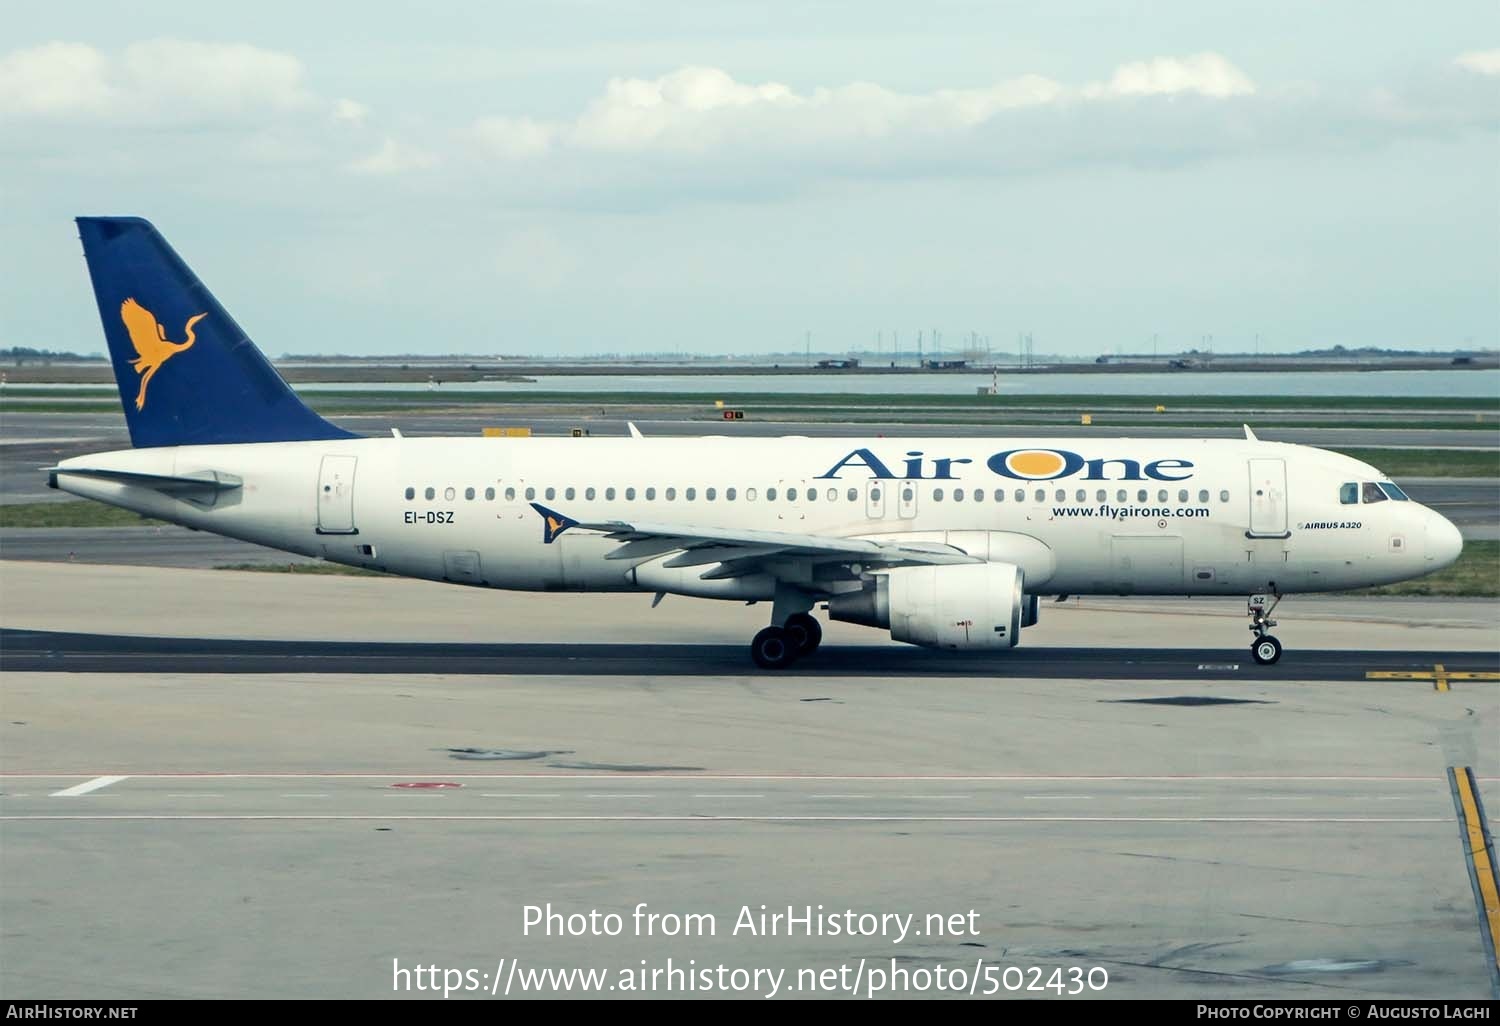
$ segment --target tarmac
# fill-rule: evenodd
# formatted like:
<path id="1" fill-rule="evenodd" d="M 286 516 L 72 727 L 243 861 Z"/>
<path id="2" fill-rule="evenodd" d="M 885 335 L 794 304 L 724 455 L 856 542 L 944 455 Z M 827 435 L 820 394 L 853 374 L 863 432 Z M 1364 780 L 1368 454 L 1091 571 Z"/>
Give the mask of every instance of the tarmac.
<path id="1" fill-rule="evenodd" d="M 1012 659 L 962 660 L 892 644 L 873 630 L 829 623 L 822 650 L 784 675 L 753 671 L 744 647 L 766 608 L 644 596 L 520 595 L 393 579 L 10 561 L 0 565 L 0 997 L 431 997 L 404 968 L 460 969 L 458 996 L 520 995 L 534 970 L 605 969 L 597 994 L 618 998 L 637 973 L 649 996 L 676 996 L 699 978 L 665 971 L 714 968 L 700 993 L 767 993 L 779 969 L 778 997 L 868 993 L 883 970 L 929 971 L 881 994 L 934 997 L 933 970 L 999 981 L 997 996 L 1037 997 L 1023 982 L 1099 969 L 1103 997 L 1371 999 L 1493 996 L 1497 970 L 1479 909 L 1452 768 L 1467 768 L 1492 808 L 1500 789 L 1500 633 L 1494 601 L 1289 599 L 1277 610 L 1287 654 L 1268 672 L 1249 663 L 1241 602 L 1089 599 L 1045 607 Z M 912 925 L 832 935 L 795 926 L 808 920 Z M 734 927 L 791 908 L 774 935 Z M 689 913 L 699 917 L 697 934 L 669 927 Z M 618 936 L 587 924 L 619 915 Z"/>

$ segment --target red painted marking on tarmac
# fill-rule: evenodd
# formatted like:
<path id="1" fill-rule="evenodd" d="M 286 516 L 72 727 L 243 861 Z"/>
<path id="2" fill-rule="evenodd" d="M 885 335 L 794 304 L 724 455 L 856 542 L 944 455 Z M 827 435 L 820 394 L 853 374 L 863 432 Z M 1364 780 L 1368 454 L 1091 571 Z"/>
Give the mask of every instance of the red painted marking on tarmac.
<path id="1" fill-rule="evenodd" d="M 461 784 L 449 781 L 412 781 L 408 782 L 398 782 L 390 784 L 391 788 L 419 789 L 460 788 Z"/>

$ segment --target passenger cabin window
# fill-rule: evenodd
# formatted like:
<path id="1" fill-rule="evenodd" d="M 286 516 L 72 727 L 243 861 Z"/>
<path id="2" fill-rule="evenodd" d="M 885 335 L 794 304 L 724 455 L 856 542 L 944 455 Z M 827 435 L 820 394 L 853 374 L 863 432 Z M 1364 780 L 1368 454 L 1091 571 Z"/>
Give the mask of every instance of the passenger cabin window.
<path id="1" fill-rule="evenodd" d="M 954 490 L 953 500 L 956 502 L 961 502 L 964 498 L 964 491 L 961 487 Z"/>
<path id="2" fill-rule="evenodd" d="M 616 490 L 613 486 L 605 488 L 605 499 L 608 501 L 613 501 L 616 497 Z"/>
<path id="3" fill-rule="evenodd" d="M 656 496 L 656 490 L 654 486 L 645 488 L 645 500 L 650 501 L 655 500 Z"/>
<path id="4" fill-rule="evenodd" d="M 545 498 L 550 501 L 555 499 L 556 491 L 554 487 L 548 487 L 545 491 Z"/>
<path id="5" fill-rule="evenodd" d="M 1198 492 L 1198 501 L 1201 503 L 1207 503 L 1209 500 L 1209 492 L 1205 489 Z"/>
<path id="6" fill-rule="evenodd" d="M 757 489 L 752 487 L 746 489 L 746 502 L 752 502 L 757 500 Z"/>
<path id="7" fill-rule="evenodd" d="M 485 490 L 484 497 L 486 501 L 493 501 L 496 496 L 496 489 L 492 487 L 487 487 Z"/>
<path id="8" fill-rule="evenodd" d="M 1408 496 L 1397 486 L 1390 482 L 1379 482 L 1379 487 L 1392 499 L 1398 501 L 1410 501 Z"/>
<path id="9" fill-rule="evenodd" d="M 505 497 L 507 501 L 514 501 L 516 497 L 516 491 L 514 487 L 507 487 L 505 491 Z"/>
<path id="10" fill-rule="evenodd" d="M 1183 489 L 1178 491 L 1178 501 L 1182 503 L 1188 502 L 1189 498 L 1189 492 L 1185 489 Z"/>
<path id="11" fill-rule="evenodd" d="M 796 502 L 798 494 L 798 489 L 794 488 L 788 488 L 786 491 L 786 497 L 788 502 Z"/>
<path id="12" fill-rule="evenodd" d="M 717 489 L 710 487 L 705 490 L 705 499 L 708 501 L 715 501 L 717 497 Z"/>
<path id="13" fill-rule="evenodd" d="M 1065 489 L 1056 489 L 1055 496 L 1056 501 L 1061 502 L 1066 501 L 1066 493 Z"/>
<path id="14" fill-rule="evenodd" d="M 534 500 L 536 496 L 536 492 L 534 487 L 527 487 L 525 491 L 525 499 L 529 501 Z"/>
<path id="15" fill-rule="evenodd" d="M 596 491 L 594 487 L 588 487 L 585 491 L 585 500 L 594 500 L 596 495 Z"/>
<path id="16" fill-rule="evenodd" d="M 444 497 L 446 501 L 451 501 L 456 497 L 455 487 L 450 486 L 445 488 Z"/>
<path id="17" fill-rule="evenodd" d="M 773 487 L 766 489 L 766 497 L 768 501 L 774 501 L 777 497 L 777 489 Z"/>
<path id="18" fill-rule="evenodd" d="M 636 489 L 633 487 L 627 487 L 624 494 L 627 501 L 634 501 L 636 497 Z"/>
<path id="19" fill-rule="evenodd" d="M 933 493 L 933 497 L 934 501 L 942 501 L 944 496 L 944 489 L 940 488 L 934 488 Z"/>
<path id="20" fill-rule="evenodd" d="M 426 499 L 431 500 L 435 498 L 435 489 L 432 487 L 426 487 L 424 494 Z"/>
<path id="21" fill-rule="evenodd" d="M 475 497 L 476 492 L 472 486 L 465 489 L 465 499 L 472 501 Z"/>
<path id="22" fill-rule="evenodd" d="M 1038 488 L 1035 492 L 1035 500 L 1037 503 L 1041 503 L 1045 502 L 1045 489 Z"/>
<path id="23" fill-rule="evenodd" d="M 414 500 L 416 492 L 412 486 L 405 489 L 405 498 L 408 500 Z"/>
<path id="24" fill-rule="evenodd" d="M 1230 494 L 1228 490 L 1221 490 L 1219 494 L 1219 500 L 1222 502 L 1228 502 L 1230 498 Z"/>
<path id="25" fill-rule="evenodd" d="M 685 499 L 688 501 L 694 501 L 696 498 L 696 488 L 690 487 L 685 490 Z"/>
<path id="26" fill-rule="evenodd" d="M 1386 495 L 1376 483 L 1370 482 L 1364 482 L 1362 485 L 1362 501 L 1367 504 L 1386 501 Z"/>
<path id="27" fill-rule="evenodd" d="M 816 501 L 817 497 L 817 493 L 815 488 L 808 488 L 806 491 L 806 501 Z"/>
<path id="28" fill-rule="evenodd" d="M 1339 500 L 1341 504 L 1349 505 L 1358 503 L 1359 499 L 1359 487 L 1357 483 L 1353 482 L 1341 484 L 1339 492 Z"/>
<path id="29" fill-rule="evenodd" d="M 676 491 L 675 487 L 669 487 L 665 489 L 665 499 L 668 501 L 674 501 L 676 498 Z"/>
<path id="30" fill-rule="evenodd" d="M 1143 503 L 1148 501 L 1148 492 L 1144 488 L 1137 491 L 1137 501 Z"/>
<path id="31" fill-rule="evenodd" d="M 572 486 L 565 489 L 565 499 L 572 501 L 575 497 L 575 490 Z"/>
<path id="32" fill-rule="evenodd" d="M 725 495 L 726 501 L 734 501 L 737 496 L 737 489 L 730 487 L 725 489 Z"/>

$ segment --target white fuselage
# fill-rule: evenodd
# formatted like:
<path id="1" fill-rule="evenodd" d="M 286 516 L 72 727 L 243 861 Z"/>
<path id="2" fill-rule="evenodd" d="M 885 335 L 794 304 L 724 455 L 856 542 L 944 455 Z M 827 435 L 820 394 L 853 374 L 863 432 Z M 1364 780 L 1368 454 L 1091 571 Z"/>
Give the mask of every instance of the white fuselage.
<path id="1" fill-rule="evenodd" d="M 1378 470 L 1339 454 L 1287 444 L 1234 440 L 867 438 L 526 439 L 394 437 L 127 450 L 75 458 L 58 466 L 57 486 L 73 493 L 206 531 L 328 560 L 421 578 L 519 590 L 648 590 L 737 599 L 770 599 L 776 582 L 763 576 L 703 582 L 703 566 L 668 572 L 651 559 L 605 559 L 620 543 L 594 531 L 569 531 L 548 544 L 534 502 L 583 523 L 622 521 L 939 543 L 1022 566 L 1029 594 L 1213 595 L 1336 590 L 1403 580 L 1449 564 L 1459 554 L 1458 532 L 1443 517 L 1412 501 L 1341 502 L 1341 485 L 1382 481 Z M 211 471 L 239 478 L 241 487 L 185 499 L 136 483 L 68 473 L 70 467 L 178 477 Z M 797 583 L 810 591 L 837 590 L 810 577 Z M 796 567 L 783 567 L 781 580 L 796 580 Z"/>

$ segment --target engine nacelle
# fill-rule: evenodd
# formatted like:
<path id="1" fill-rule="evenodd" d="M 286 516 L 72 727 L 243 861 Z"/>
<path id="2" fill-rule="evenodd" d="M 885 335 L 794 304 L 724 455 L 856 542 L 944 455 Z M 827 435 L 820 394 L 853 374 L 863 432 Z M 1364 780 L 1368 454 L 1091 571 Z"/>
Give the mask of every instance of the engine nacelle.
<path id="1" fill-rule="evenodd" d="M 1025 601 L 1023 594 L 1024 575 L 1016 565 L 1007 563 L 967 564 L 894 568 L 877 576 L 863 591 L 829 598 L 829 618 L 889 629 L 894 640 L 930 647 L 973 650 L 1010 648 L 1018 644 Z"/>

